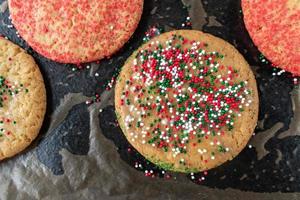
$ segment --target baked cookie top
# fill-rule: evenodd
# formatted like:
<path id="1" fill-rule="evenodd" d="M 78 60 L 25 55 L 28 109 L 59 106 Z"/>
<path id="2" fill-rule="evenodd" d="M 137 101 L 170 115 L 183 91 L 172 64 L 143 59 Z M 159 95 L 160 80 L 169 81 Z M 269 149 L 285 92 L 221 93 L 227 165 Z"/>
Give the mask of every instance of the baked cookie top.
<path id="1" fill-rule="evenodd" d="M 19 47 L 4 38 L 0 37 L 0 160 L 13 156 L 26 148 L 37 136 L 41 127 L 43 121 L 46 108 L 46 93 L 43 79 L 38 67 L 32 57 Z"/>
<path id="2" fill-rule="evenodd" d="M 274 65 L 279 67 L 296 75 L 300 75 L 300 0 L 242 0 L 242 6 L 245 24 L 248 31 L 253 41 L 258 48 Z"/>
<path id="3" fill-rule="evenodd" d="M 119 123 L 127 139 L 137 150 L 149 160 L 165 169 L 183 172 L 194 172 L 207 170 L 215 167 L 237 156 L 246 145 L 256 126 L 258 115 L 258 94 L 255 78 L 249 66 L 241 54 L 231 45 L 221 39 L 198 31 L 184 30 L 179 30 L 163 34 L 151 40 L 138 49 L 127 61 L 120 74 L 115 88 L 115 105 Z"/>
<path id="4" fill-rule="evenodd" d="M 9 8 L 12 21 L 19 33 L 28 43 L 31 47 L 44 56 L 55 61 L 63 63 L 78 63 L 94 61 L 106 57 L 110 56 L 122 47 L 129 39 L 134 32 L 140 20 L 143 9 L 143 0 L 79 0 L 70 0 L 66 1 L 58 0 L 9 0 Z"/>

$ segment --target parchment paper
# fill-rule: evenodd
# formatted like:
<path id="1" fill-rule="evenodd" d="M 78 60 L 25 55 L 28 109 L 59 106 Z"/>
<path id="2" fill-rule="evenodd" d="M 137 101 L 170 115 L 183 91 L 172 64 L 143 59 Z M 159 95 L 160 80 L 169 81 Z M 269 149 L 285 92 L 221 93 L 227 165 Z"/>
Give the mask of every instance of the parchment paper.
<path id="1" fill-rule="evenodd" d="M 122 152 L 116 144 L 118 139 L 112 140 L 106 135 L 119 133 L 115 132 L 105 132 L 99 125 L 114 121 L 99 113 L 99 109 L 113 108 L 113 90 L 105 91 L 98 89 L 103 82 L 109 80 L 112 75 L 111 65 L 123 66 L 122 64 L 139 42 L 131 44 L 110 60 L 104 61 L 100 64 L 91 63 L 89 69 L 74 73 L 69 65 L 59 65 L 40 57 L 34 52 L 7 27 L 9 23 L 7 16 L 6 1 L 1 0 L 1 33 L 25 48 L 34 56 L 41 67 L 47 86 L 49 107 L 40 138 L 24 153 L 13 158 L 0 163 L 0 199 L 133 199 L 221 199 L 225 200 L 244 199 L 300 199 L 298 191 L 299 171 L 286 163 L 295 161 L 298 146 L 293 143 L 293 148 L 281 148 L 281 143 L 286 139 L 297 142 L 297 137 L 300 133 L 299 118 L 300 90 L 291 85 L 288 75 L 277 77 L 272 76 L 272 69 L 265 69 L 256 56 L 257 52 L 249 38 L 245 39 L 240 33 L 233 34 L 239 29 L 231 29 L 243 25 L 226 19 L 232 14 L 226 11 L 236 12 L 239 6 L 235 0 L 217 1 L 183 0 L 185 4 L 191 6 L 188 10 L 192 18 L 193 28 L 210 32 L 220 36 L 234 44 L 247 58 L 256 74 L 259 84 L 261 107 L 260 121 L 255 135 L 250 143 L 254 148 L 243 151 L 242 155 L 230 163 L 212 172 L 211 179 L 201 185 L 195 184 L 182 174 L 177 174 L 169 180 L 145 177 L 143 173 L 136 170 L 121 158 Z M 153 16 L 139 32 L 152 25 L 161 25 L 168 29 L 178 28 L 183 23 L 186 16 L 176 19 L 173 7 L 185 9 L 180 1 L 170 0 L 153 1 L 145 0 L 150 9 L 148 14 Z M 251 169 L 255 168 L 255 173 L 260 174 L 262 170 L 271 170 L 283 168 L 287 165 L 291 172 L 290 177 L 280 177 L 284 190 L 277 186 L 271 191 L 273 186 L 266 181 L 266 186 L 262 184 L 260 192 L 254 192 L 258 189 L 243 189 L 243 184 L 247 185 L 247 181 L 251 184 L 256 181 L 259 185 L 265 181 L 253 176 Z M 92 93 L 97 90 L 101 93 L 101 102 L 87 106 L 85 102 L 91 99 Z M 254 153 L 253 167 L 243 166 L 243 163 L 252 162 L 250 158 Z M 233 171 L 237 166 L 244 170 L 241 174 Z M 256 168 L 256 163 L 263 163 L 263 168 Z M 94 73 L 100 73 L 100 78 L 95 77 Z M 142 37 L 138 32 L 134 37 Z M 288 187 L 291 193 L 281 193 L 280 191 L 289 192 Z M 163 19 L 169 20 L 168 25 Z M 249 170 L 250 174 L 243 172 Z M 117 128 L 116 124 L 110 125 Z M 277 172 L 273 175 L 278 176 Z"/>

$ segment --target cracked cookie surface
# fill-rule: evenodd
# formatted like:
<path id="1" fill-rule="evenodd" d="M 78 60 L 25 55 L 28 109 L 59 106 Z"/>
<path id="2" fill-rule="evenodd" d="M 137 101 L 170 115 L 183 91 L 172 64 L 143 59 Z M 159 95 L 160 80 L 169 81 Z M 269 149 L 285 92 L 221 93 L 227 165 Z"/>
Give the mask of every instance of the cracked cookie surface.
<path id="1" fill-rule="evenodd" d="M 0 160 L 11 157 L 22 151 L 31 144 L 31 143 L 37 136 L 42 125 L 46 109 L 46 92 L 43 78 L 40 71 L 33 58 L 22 49 L 11 42 L 1 37 L 0 38 Z"/>

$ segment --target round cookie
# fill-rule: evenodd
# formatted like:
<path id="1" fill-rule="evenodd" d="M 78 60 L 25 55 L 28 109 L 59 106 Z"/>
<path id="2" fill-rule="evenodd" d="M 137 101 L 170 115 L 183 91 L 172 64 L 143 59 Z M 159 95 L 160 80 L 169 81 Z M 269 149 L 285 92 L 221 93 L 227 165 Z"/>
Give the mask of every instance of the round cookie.
<path id="1" fill-rule="evenodd" d="M 300 4 L 299 0 L 242 0 L 242 7 L 244 15 L 244 19 L 246 27 L 254 43 L 258 48 L 274 65 L 279 67 L 296 75 L 300 75 L 300 49 L 299 45 L 300 41 Z"/>
<path id="2" fill-rule="evenodd" d="M 0 119 L 0 160 L 11 157 L 25 149 L 37 136 L 42 125 L 46 109 L 46 93 L 43 79 L 38 67 L 32 57 L 19 47 L 4 38 L 0 37 Z"/>
<path id="3" fill-rule="evenodd" d="M 187 30 L 179 30 L 163 34 L 151 40 L 139 48 L 127 61 L 123 67 L 117 82 L 115 92 L 115 107 L 119 123 L 129 142 L 144 156 L 152 162 L 167 170 L 183 172 L 195 172 L 207 170 L 216 167 L 238 155 L 246 145 L 256 126 L 258 115 L 258 92 L 255 78 L 249 66 L 243 57 L 233 46 L 222 40 L 211 35 L 197 31 Z"/>
<path id="4" fill-rule="evenodd" d="M 122 47 L 130 38 L 136 29 L 142 14 L 143 8 L 143 0 L 105 0 L 101 1 L 97 0 L 81 1 L 72 0 L 68 1 L 54 0 L 9 0 L 10 15 L 13 23 L 19 33 L 28 43 L 31 47 L 44 56 L 55 61 L 63 63 L 78 63 L 95 61 L 110 56 Z"/>

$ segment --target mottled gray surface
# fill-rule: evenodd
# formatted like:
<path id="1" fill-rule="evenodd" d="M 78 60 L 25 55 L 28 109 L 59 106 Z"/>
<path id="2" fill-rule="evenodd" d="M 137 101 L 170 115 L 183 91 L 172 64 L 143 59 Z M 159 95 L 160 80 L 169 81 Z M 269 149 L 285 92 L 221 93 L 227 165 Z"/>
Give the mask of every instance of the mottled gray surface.
<path id="1" fill-rule="evenodd" d="M 217 189 L 211 189 L 204 186 L 199 186 L 192 183 L 182 176 L 178 176 L 176 180 L 153 179 L 145 177 L 140 173 L 133 169 L 120 159 L 114 144 L 103 136 L 100 131 L 98 115 L 99 109 L 104 107 L 113 103 L 113 92 L 104 92 L 102 96 L 103 102 L 89 107 L 91 132 L 89 137 L 90 141 L 90 149 L 87 156 L 77 156 L 63 149 L 60 152 L 63 158 L 63 167 L 65 171 L 64 175 L 56 176 L 39 162 L 35 155 L 30 152 L 11 160 L 0 166 L 1 178 L 0 187 L 1 191 L 0 198 L 3 199 L 115 199 L 183 199 L 207 199 L 216 200 L 221 198 L 225 200 L 240 199 L 298 199 L 300 194 L 292 194 L 274 193 L 270 194 L 264 193 L 243 192 L 238 190 L 230 189 L 223 190 Z"/>

